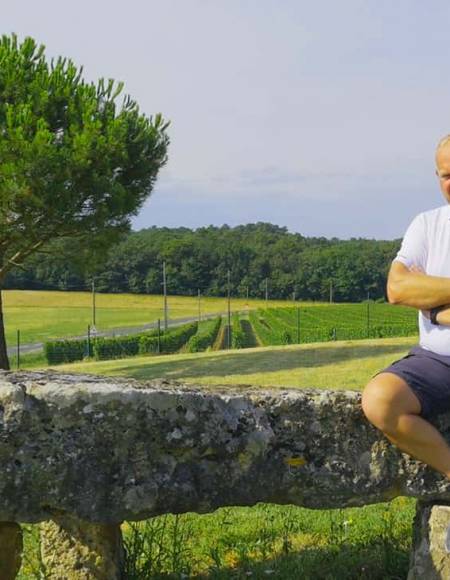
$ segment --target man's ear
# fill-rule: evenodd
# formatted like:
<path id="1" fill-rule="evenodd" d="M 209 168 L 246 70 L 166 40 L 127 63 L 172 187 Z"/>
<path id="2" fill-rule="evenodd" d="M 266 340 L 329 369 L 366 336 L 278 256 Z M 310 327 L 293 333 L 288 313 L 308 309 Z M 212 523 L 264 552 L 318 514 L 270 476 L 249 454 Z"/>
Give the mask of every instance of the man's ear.
<path id="1" fill-rule="evenodd" d="M 435 170 L 435 174 L 438 178 L 439 176 L 439 174 L 437 168 Z"/>

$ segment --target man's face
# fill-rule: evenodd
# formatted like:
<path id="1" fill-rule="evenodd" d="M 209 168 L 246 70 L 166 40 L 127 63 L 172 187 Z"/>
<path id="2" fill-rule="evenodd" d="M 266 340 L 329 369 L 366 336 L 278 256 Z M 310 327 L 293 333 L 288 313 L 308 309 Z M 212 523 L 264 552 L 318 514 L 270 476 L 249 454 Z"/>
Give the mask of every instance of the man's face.
<path id="1" fill-rule="evenodd" d="M 450 202 L 450 143 L 447 143 L 439 149 L 436 155 L 436 173 L 439 179 L 440 187 L 443 194 L 449 204 Z"/>

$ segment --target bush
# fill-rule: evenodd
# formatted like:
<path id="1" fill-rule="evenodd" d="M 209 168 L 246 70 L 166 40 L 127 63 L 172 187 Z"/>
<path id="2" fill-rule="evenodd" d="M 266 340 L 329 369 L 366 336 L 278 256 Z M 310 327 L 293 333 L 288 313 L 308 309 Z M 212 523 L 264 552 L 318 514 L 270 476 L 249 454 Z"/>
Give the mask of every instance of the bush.
<path id="1" fill-rule="evenodd" d="M 167 332 L 160 337 L 160 353 L 173 353 L 179 350 L 189 339 L 192 335 L 196 333 L 198 326 L 198 322 L 194 322 L 176 328 Z M 145 336 L 141 336 L 139 342 L 139 354 L 156 353 L 158 352 L 158 337 L 156 336 L 149 337 Z"/>
<path id="2" fill-rule="evenodd" d="M 85 356 L 89 356 L 87 340 L 83 339 L 81 340 L 71 340 L 49 341 L 44 344 L 44 353 L 48 364 L 55 364 L 68 363 L 83 359 Z"/>
<path id="3" fill-rule="evenodd" d="M 149 352 L 158 353 L 158 340 L 157 331 L 153 331 L 130 336 L 108 337 L 98 337 L 91 340 L 91 353 L 88 352 L 88 339 L 66 340 L 46 342 L 44 346 L 44 351 L 48 364 L 57 364 L 82 360 L 86 357 L 91 356 L 96 360 L 107 360 L 149 353 Z M 178 351 L 197 329 L 197 323 L 195 322 L 168 331 L 160 335 L 160 353 L 169 353 Z"/>
<path id="4" fill-rule="evenodd" d="M 246 336 L 242 329 L 240 322 L 239 314 L 237 313 L 232 315 L 231 342 L 231 347 L 237 349 L 246 347 Z"/>
<path id="5" fill-rule="evenodd" d="M 136 336 L 118 337 L 100 337 L 93 340 L 93 355 L 96 360 L 107 360 L 116 358 L 120 358 L 128 356 L 134 356 L 139 354 L 139 340 L 142 335 L 134 335 Z M 154 335 L 153 331 L 150 335 Z"/>
<path id="6" fill-rule="evenodd" d="M 222 317 L 218 317 L 201 323 L 200 324 L 195 335 L 191 336 L 186 345 L 187 352 L 197 352 L 204 351 L 213 345 L 221 325 Z"/>

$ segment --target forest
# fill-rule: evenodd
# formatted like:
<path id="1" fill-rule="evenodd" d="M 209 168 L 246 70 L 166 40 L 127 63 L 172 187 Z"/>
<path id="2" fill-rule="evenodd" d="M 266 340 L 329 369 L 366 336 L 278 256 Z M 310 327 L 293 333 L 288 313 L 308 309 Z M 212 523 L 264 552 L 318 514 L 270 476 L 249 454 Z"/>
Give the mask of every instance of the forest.
<path id="1" fill-rule="evenodd" d="M 24 265 L 9 272 L 4 285 L 5 289 L 91 290 L 93 281 L 97 292 L 117 293 L 161 294 L 163 290 L 163 261 L 166 265 L 167 293 L 174 295 L 187 295 L 226 296 L 228 291 L 228 270 L 230 274 L 230 296 L 263 298 L 267 289 L 268 298 L 322 301 L 331 299 L 335 302 L 357 302 L 368 299 L 384 301 L 387 270 L 399 248 L 401 240 L 388 241 L 357 238 L 342 240 L 336 238 L 306 237 L 270 223 L 259 222 L 233 227 L 227 225 L 202 227 L 194 230 L 187 228 L 152 227 L 127 233 L 119 242 L 96 257 L 93 251 L 87 259 L 74 240 L 56 240 L 48 246 L 45 253 L 40 252 L 28 258 Z"/>

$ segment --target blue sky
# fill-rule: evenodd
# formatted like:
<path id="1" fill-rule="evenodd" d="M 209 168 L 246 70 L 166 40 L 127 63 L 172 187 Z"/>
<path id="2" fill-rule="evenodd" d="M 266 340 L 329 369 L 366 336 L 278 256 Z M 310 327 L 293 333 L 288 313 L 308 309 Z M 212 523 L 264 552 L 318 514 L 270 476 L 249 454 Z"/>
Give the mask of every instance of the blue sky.
<path id="1" fill-rule="evenodd" d="M 47 47 L 48 56 L 64 55 L 83 65 L 86 79 L 95 80 L 102 76 L 122 80 L 145 114 L 160 112 L 171 121 L 169 159 L 149 199 L 133 222 L 133 229 L 156 226 L 184 226 L 231 225 L 267 221 L 309 236 L 364 237 L 383 239 L 401 237 L 410 220 L 418 212 L 445 204 L 434 175 L 434 146 L 441 136 L 450 132 L 450 77 L 448 73 L 450 5 L 447 1 L 325 0 L 129 0 L 125 3 L 114 0 L 79 0 L 75 2 L 44 0 L 37 2 L 16 0 L 1 7 L 1 33 L 15 32 L 22 38 L 28 34 Z"/>

